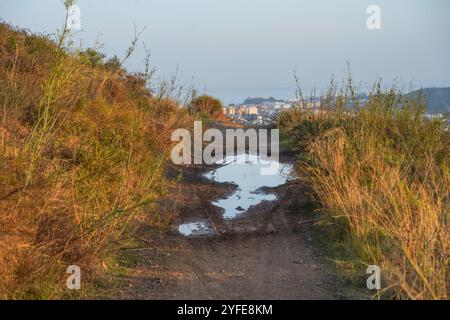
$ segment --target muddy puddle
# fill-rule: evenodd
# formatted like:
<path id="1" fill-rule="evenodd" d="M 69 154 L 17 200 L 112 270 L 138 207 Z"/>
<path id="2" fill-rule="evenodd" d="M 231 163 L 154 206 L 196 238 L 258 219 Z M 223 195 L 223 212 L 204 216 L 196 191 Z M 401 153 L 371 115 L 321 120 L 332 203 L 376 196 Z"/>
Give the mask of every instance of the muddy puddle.
<path id="1" fill-rule="evenodd" d="M 222 166 L 203 175 L 204 177 L 213 181 L 221 183 L 231 183 L 237 186 L 235 192 L 226 198 L 215 201 L 211 204 L 223 209 L 223 218 L 226 220 L 234 219 L 245 213 L 251 207 L 257 205 L 264 201 L 273 201 L 277 200 L 277 195 L 263 191 L 264 187 L 277 187 L 286 183 L 291 176 L 292 168 L 292 164 L 281 163 L 277 161 L 263 158 L 257 155 L 247 154 L 242 154 L 237 156 L 228 157 L 218 163 Z M 180 225 L 178 231 L 185 236 L 205 235 L 209 235 L 213 233 L 205 221 L 197 221 Z M 271 167 L 270 174 L 263 170 Z"/>
<path id="2" fill-rule="evenodd" d="M 200 221 L 196 222 L 192 222 L 179 225 L 178 230 L 182 235 L 187 236 L 211 235 L 213 233 L 208 223 L 203 221 Z"/>
<path id="3" fill-rule="evenodd" d="M 278 161 L 265 159 L 257 155 L 247 154 L 241 154 L 241 155 L 225 158 L 222 166 L 204 175 L 207 178 L 214 181 L 224 183 L 234 183 L 237 187 L 236 191 L 229 197 L 213 202 L 213 204 L 224 210 L 223 217 L 227 220 L 233 219 L 245 213 L 251 206 L 255 206 L 263 201 L 274 201 L 278 198 L 275 194 L 267 193 L 261 190 L 263 187 L 276 187 L 284 184 L 289 179 L 292 168 L 292 164 L 279 163 Z M 270 168 L 275 169 L 269 174 L 265 173 L 264 169 Z"/>

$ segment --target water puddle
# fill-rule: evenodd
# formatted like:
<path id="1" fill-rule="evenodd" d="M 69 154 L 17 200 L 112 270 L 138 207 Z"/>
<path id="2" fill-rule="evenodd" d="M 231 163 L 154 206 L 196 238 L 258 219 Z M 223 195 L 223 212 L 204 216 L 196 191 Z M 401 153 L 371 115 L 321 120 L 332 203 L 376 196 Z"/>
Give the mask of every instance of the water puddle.
<path id="1" fill-rule="evenodd" d="M 226 182 L 235 184 L 238 188 L 230 197 L 213 202 L 214 205 L 224 209 L 224 219 L 232 219 L 237 217 L 247 211 L 250 207 L 258 204 L 264 201 L 273 201 L 277 199 L 275 194 L 262 192 L 261 188 L 266 187 L 277 187 L 287 182 L 293 165 L 289 164 L 280 163 L 274 160 L 266 160 L 257 155 L 245 154 L 240 155 L 226 158 L 220 163 L 225 165 L 204 175 L 205 177 L 214 181 L 223 183 Z M 269 175 L 262 174 L 262 169 L 269 166 L 276 169 L 273 174 Z"/>
<path id="2" fill-rule="evenodd" d="M 208 235 L 212 234 L 212 231 L 207 223 L 202 221 L 198 221 L 200 222 L 193 222 L 179 225 L 178 231 L 185 236 L 191 236 Z"/>

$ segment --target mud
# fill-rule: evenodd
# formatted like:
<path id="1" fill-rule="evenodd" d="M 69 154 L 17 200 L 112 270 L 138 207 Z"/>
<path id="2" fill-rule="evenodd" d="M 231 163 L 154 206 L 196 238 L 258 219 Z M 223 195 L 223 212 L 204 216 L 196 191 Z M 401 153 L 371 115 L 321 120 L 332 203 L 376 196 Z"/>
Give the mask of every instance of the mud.
<path id="1" fill-rule="evenodd" d="M 340 297 L 334 278 L 312 240 L 312 222 L 315 213 L 309 211 L 308 207 L 309 198 L 308 189 L 302 179 L 297 179 L 278 186 L 263 188 L 264 193 L 276 195 L 276 201 L 263 201 L 238 215 L 233 219 L 223 219 L 224 210 L 213 204 L 220 199 L 230 197 L 236 190 L 237 186 L 232 183 L 224 183 L 209 179 L 204 175 L 219 167 L 215 166 L 187 166 L 169 168 L 168 176 L 183 175 L 183 179 L 171 188 L 170 195 L 163 205 L 176 211 L 177 217 L 169 231 L 155 235 L 144 228 L 141 232 L 141 237 L 148 245 L 139 251 L 141 263 L 130 270 L 131 275 L 125 278 L 127 285 L 118 291 L 117 298 L 128 299 L 334 299 Z M 198 234 L 194 230 L 188 237 L 179 232 L 180 224 L 201 222 L 203 226 Z M 294 160 L 290 154 L 283 150 L 280 162 L 293 164 Z"/>

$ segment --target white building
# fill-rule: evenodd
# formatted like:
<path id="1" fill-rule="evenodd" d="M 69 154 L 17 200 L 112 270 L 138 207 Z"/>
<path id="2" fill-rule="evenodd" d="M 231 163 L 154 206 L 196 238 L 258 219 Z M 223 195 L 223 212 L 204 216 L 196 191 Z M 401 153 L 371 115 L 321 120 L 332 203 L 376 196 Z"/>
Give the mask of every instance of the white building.
<path id="1" fill-rule="evenodd" d="M 236 108 L 231 106 L 227 107 L 224 107 L 223 110 L 224 114 L 227 115 L 232 116 L 236 115 Z"/>
<path id="2" fill-rule="evenodd" d="M 250 115 L 257 115 L 258 113 L 258 108 L 255 106 L 248 106 L 247 108 L 246 106 L 244 110 L 245 114 Z"/>

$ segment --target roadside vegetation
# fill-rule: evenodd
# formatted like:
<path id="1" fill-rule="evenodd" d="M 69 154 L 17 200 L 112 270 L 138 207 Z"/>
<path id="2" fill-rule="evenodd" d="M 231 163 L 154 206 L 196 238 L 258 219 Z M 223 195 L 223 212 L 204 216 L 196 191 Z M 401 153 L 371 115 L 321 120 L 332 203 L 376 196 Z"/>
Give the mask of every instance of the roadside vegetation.
<path id="1" fill-rule="evenodd" d="M 168 83 L 161 85 L 158 91 L 149 89 L 152 72 L 147 59 L 143 73 L 128 73 L 122 65 L 135 49 L 137 37 L 132 43 L 124 58 L 107 59 L 95 49 L 71 49 L 67 26 L 60 33 L 56 42 L 46 36 L 34 34 L 0 23 L 0 299 L 48 299 L 86 296 L 95 279 L 102 275 L 116 255 L 118 249 L 133 239 L 135 227 L 144 222 L 156 230 L 163 230 L 171 222 L 172 214 L 157 209 L 158 200 L 166 193 L 167 181 L 163 173 L 165 161 L 169 156 L 171 130 L 189 125 L 190 117 L 186 108 L 179 108 L 180 103 L 169 95 L 176 89 Z M 79 265 L 82 273 L 82 291 L 69 293 L 66 287 L 66 270 L 69 265 Z"/>
<path id="2" fill-rule="evenodd" d="M 286 139 L 299 156 L 298 170 L 308 177 L 324 213 L 319 215 L 323 221 L 335 229 L 336 239 L 328 239 L 329 242 L 341 242 L 351 247 L 353 254 L 351 263 L 364 272 L 368 265 L 378 265 L 381 269 L 383 288 L 379 297 L 409 299 L 449 299 L 449 279 L 450 239 L 450 133 L 446 128 L 446 119 L 425 119 L 426 102 L 423 96 L 407 98 L 397 89 L 383 90 L 381 83 L 377 83 L 366 101 L 360 101 L 350 78 L 343 89 L 339 89 L 333 80 L 328 91 L 321 99 L 321 109 L 313 111 L 304 109 L 306 101 L 279 116 L 278 125 Z"/>
<path id="3" fill-rule="evenodd" d="M 225 119 L 223 111 L 223 106 L 221 101 L 215 98 L 208 95 L 201 95 L 193 98 L 188 107 L 190 113 L 194 116 L 201 119 L 210 120 L 223 120 Z"/>

